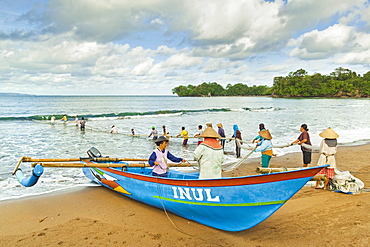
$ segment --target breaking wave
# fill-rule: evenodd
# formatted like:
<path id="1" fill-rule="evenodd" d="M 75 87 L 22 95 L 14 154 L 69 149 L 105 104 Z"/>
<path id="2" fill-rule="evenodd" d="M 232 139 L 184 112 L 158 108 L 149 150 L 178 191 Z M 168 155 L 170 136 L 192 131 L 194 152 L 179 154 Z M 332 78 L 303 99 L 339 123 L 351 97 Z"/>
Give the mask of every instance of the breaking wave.
<path id="1" fill-rule="evenodd" d="M 271 107 L 249 108 L 246 107 L 237 109 L 223 108 L 215 108 L 195 110 L 162 110 L 158 111 L 136 112 L 129 112 L 113 113 L 91 114 L 84 114 L 83 117 L 89 120 L 101 120 L 124 119 L 138 118 L 155 117 L 169 117 L 182 115 L 186 114 L 203 113 L 207 112 L 214 113 L 221 112 L 244 111 L 256 111 L 254 112 L 262 111 L 260 112 L 282 110 L 281 108 Z M 49 121 L 52 115 L 33 115 L 31 116 L 10 116 L 0 117 L 0 121 Z M 61 119 L 65 115 L 61 114 L 56 114 L 54 115 L 57 120 Z M 75 115 L 67 115 L 68 120 L 73 120 L 75 117 Z"/>

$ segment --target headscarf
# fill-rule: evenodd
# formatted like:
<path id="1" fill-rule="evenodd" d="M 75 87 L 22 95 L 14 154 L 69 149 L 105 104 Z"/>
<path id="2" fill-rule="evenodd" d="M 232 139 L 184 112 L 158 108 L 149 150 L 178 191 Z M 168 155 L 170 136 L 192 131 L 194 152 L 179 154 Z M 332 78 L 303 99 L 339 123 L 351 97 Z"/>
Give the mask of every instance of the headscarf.
<path id="1" fill-rule="evenodd" d="M 216 138 L 208 137 L 206 137 L 202 143 L 203 144 L 207 145 L 207 146 L 217 149 L 222 148 L 222 147 L 219 142 Z"/>
<path id="2" fill-rule="evenodd" d="M 337 139 L 324 139 L 326 144 L 330 147 L 336 147 L 337 145 Z"/>
<path id="3" fill-rule="evenodd" d="M 233 125 L 234 135 L 235 138 L 237 136 L 236 131 L 239 130 L 238 125 L 234 124 L 236 125 Z"/>

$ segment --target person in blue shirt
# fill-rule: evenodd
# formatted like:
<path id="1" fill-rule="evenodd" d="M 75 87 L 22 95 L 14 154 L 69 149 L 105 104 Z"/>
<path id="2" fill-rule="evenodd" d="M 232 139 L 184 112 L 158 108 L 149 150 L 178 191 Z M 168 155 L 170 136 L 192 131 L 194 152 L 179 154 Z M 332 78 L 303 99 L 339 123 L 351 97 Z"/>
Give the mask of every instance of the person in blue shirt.
<path id="1" fill-rule="evenodd" d="M 178 158 L 172 155 L 166 148 L 168 143 L 168 138 L 167 140 L 165 136 L 161 136 L 155 140 L 155 145 L 156 143 L 157 147 L 152 153 L 148 160 L 149 165 L 154 167 L 152 173 L 153 176 L 166 177 L 167 177 L 168 173 L 167 172 L 167 159 L 177 163 L 180 162 L 186 162 L 186 160 L 181 158 Z"/>
<path id="2" fill-rule="evenodd" d="M 270 160 L 273 155 L 272 147 L 272 143 L 271 141 L 272 137 L 269 131 L 267 130 L 262 130 L 258 132 L 261 139 L 257 141 L 257 146 L 255 150 L 253 151 L 257 152 L 261 152 L 261 164 L 263 168 L 268 168 Z"/>

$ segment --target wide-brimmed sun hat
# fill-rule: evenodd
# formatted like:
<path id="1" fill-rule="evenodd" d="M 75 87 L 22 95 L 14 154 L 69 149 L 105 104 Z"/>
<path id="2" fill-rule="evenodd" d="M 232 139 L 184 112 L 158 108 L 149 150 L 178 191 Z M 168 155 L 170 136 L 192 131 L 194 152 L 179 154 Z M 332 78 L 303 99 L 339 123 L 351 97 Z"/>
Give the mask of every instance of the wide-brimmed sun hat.
<path id="1" fill-rule="evenodd" d="M 207 138 L 222 138 L 212 127 L 208 127 L 202 132 L 203 133 L 198 136 L 200 137 L 205 138 L 209 137 Z"/>
<path id="2" fill-rule="evenodd" d="M 270 134 L 269 130 L 261 130 L 263 131 L 259 131 L 259 135 L 264 138 L 267 139 L 271 140 L 272 138 L 271 134 Z"/>
<path id="3" fill-rule="evenodd" d="M 162 136 L 158 137 L 155 141 L 155 143 L 158 143 L 164 141 L 168 141 L 166 142 L 170 141 L 166 138 L 167 137 Z"/>
<path id="4" fill-rule="evenodd" d="M 333 130 L 329 127 L 329 128 L 320 133 L 319 136 L 323 138 L 330 139 L 335 139 L 339 137 L 339 135 Z"/>

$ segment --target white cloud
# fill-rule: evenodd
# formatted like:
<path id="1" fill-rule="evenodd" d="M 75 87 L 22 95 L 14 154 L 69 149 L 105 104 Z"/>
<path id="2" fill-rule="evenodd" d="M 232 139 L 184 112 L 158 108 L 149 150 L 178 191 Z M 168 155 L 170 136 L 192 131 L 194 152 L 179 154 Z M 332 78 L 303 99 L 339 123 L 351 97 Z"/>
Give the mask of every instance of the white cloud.
<path id="1" fill-rule="evenodd" d="M 369 4 L 364 0 L 347 1 L 343 0 L 292 0 L 287 2 L 280 0 L 270 2 L 259 0 L 242 1 L 234 0 L 221 2 L 208 0 L 203 1 L 189 0 L 180 1 L 164 0 L 143 0 L 139 1 L 119 0 L 102 1 L 94 0 L 45 0 L 47 4 L 24 5 L 27 10 L 7 11 L 15 13 L 11 23 L 6 23 L 0 18 L 0 69 L 2 90 L 14 91 L 28 89 L 43 94 L 56 92 L 65 93 L 105 93 L 116 94 L 120 92 L 135 94 L 139 87 L 141 93 L 154 93 L 152 85 L 156 85 L 156 93 L 169 94 L 172 88 L 181 84 L 198 84 L 204 81 L 215 81 L 223 85 L 238 82 L 260 85 L 271 85 L 274 76 L 285 75 L 300 68 L 313 72 L 326 73 L 340 66 L 345 67 L 354 64 L 360 73 L 365 71 L 370 61 L 369 47 L 370 41 L 369 31 L 370 15 Z M 9 27 L 16 27 L 20 27 L 9 31 Z"/>
<path id="2" fill-rule="evenodd" d="M 352 42 L 353 30 L 354 28 L 337 24 L 322 31 L 314 30 L 310 32 L 304 34 L 295 40 L 291 40 L 290 43 L 291 46 L 297 46 L 291 51 L 291 56 L 299 57 L 301 59 L 320 59 L 325 58 L 333 54 L 343 52 L 347 50 L 348 48 L 347 44 Z"/>
<path id="3" fill-rule="evenodd" d="M 238 67 L 243 64 L 241 61 L 230 61 L 224 58 L 209 58 L 207 62 L 204 65 L 202 71 L 206 73 L 213 73 L 223 71 L 231 67 Z"/>
<path id="4" fill-rule="evenodd" d="M 180 69 L 186 69 L 201 65 L 203 63 L 203 59 L 199 57 L 192 57 L 187 54 L 183 53 L 179 53 L 171 56 L 166 61 L 162 63 L 162 66 L 171 68 Z"/>
<path id="5" fill-rule="evenodd" d="M 144 61 L 141 63 L 137 65 L 133 68 L 133 73 L 136 75 L 144 75 L 148 73 L 150 73 L 149 72 L 153 66 L 154 59 L 151 58 L 147 58 L 146 61 Z"/>
<path id="6" fill-rule="evenodd" d="M 342 64 L 365 64 L 370 65 L 370 34 L 364 33 L 357 33 L 355 34 L 354 35 L 352 45 L 350 50 L 342 55 L 342 56 L 334 60 L 335 63 Z"/>
<path id="7" fill-rule="evenodd" d="M 342 57 L 334 61 L 337 63 L 340 64 L 366 64 L 370 65 L 370 50 L 359 53 L 348 53 L 346 54 Z"/>
<path id="8" fill-rule="evenodd" d="M 159 46 L 158 47 L 156 51 L 158 55 L 171 55 L 176 53 L 177 51 L 176 49 L 167 47 L 168 46 L 161 45 Z"/>
<path id="9" fill-rule="evenodd" d="M 287 29 L 294 30 L 304 29 L 312 27 L 320 23 L 329 25 L 335 15 L 341 16 L 345 16 L 349 13 L 359 8 L 363 8 L 367 1 L 365 0 L 354 0 L 350 1 L 344 0 L 327 0 L 323 1 L 317 0 L 291 0 L 285 5 L 281 8 L 280 15 L 286 17 L 286 23 Z"/>

